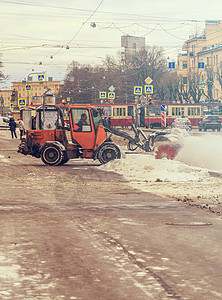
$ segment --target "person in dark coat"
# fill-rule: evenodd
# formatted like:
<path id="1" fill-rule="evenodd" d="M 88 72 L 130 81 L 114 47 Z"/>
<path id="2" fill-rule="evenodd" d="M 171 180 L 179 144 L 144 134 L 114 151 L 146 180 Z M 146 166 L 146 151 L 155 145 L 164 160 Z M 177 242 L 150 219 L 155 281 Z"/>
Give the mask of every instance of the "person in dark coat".
<path id="1" fill-rule="evenodd" d="M 14 138 L 14 135 L 16 139 L 17 138 L 16 131 L 16 121 L 15 123 L 14 118 L 10 118 L 9 123 L 9 125 L 11 133 L 12 138 Z"/>
<path id="2" fill-rule="evenodd" d="M 111 117 L 108 117 L 108 121 L 107 121 L 109 129 L 111 126 Z"/>
<path id="3" fill-rule="evenodd" d="M 87 120 L 87 116 L 84 112 L 81 116 L 81 118 L 77 124 L 76 124 L 79 128 L 75 131 L 82 131 L 83 124 L 84 125 L 88 125 Z"/>

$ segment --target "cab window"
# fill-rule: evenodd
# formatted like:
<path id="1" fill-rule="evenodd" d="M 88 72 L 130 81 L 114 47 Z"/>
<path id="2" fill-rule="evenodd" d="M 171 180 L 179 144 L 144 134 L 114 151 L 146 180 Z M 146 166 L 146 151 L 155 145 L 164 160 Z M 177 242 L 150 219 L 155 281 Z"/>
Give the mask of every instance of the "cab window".
<path id="1" fill-rule="evenodd" d="M 74 108 L 75 109 L 71 109 L 71 113 L 73 124 L 73 130 L 77 132 L 89 132 L 91 131 L 91 127 L 89 113 L 88 109 L 84 109 Z"/>
<path id="2" fill-rule="evenodd" d="M 98 126 L 98 125 L 102 125 L 103 123 L 103 121 L 101 117 L 100 111 L 97 110 L 97 109 L 93 109 L 91 110 L 92 118 L 96 129 Z"/>

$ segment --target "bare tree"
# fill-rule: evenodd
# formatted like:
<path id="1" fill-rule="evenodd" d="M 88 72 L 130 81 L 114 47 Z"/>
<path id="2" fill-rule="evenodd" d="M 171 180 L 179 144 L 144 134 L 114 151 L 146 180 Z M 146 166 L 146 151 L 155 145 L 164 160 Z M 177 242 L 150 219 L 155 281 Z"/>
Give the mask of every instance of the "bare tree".
<path id="1" fill-rule="evenodd" d="M 211 68 L 206 68 L 207 78 L 206 82 L 207 86 L 207 95 L 205 92 L 204 94 L 207 98 L 209 100 L 213 100 L 213 93 L 212 93 L 214 82 L 214 74 L 215 76 L 213 69 Z"/>

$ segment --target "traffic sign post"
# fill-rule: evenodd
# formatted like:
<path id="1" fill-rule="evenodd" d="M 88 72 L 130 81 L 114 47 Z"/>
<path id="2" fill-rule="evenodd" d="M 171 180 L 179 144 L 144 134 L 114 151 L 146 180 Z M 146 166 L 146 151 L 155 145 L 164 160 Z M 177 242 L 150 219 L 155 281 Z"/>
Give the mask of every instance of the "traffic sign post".
<path id="1" fill-rule="evenodd" d="M 204 82 L 200 82 L 199 85 L 199 89 L 205 89 L 206 87 L 206 83 Z"/>
<path id="2" fill-rule="evenodd" d="M 108 99 L 110 99 L 114 100 L 115 98 L 115 92 L 108 92 Z"/>
<path id="3" fill-rule="evenodd" d="M 45 74 L 38 74 L 37 77 L 38 82 L 42 82 L 45 81 Z"/>
<path id="4" fill-rule="evenodd" d="M 145 94 L 153 94 L 153 85 L 146 85 L 145 84 L 144 89 Z"/>
<path id="5" fill-rule="evenodd" d="M 21 107 L 25 107 L 26 105 L 26 99 L 25 98 L 22 98 L 18 99 L 18 106 Z"/>
<path id="6" fill-rule="evenodd" d="M 175 69 L 175 62 L 169 62 L 169 69 Z"/>
<path id="7" fill-rule="evenodd" d="M 99 92 L 99 98 L 102 99 L 106 99 L 106 92 L 102 91 L 103 92 Z"/>
<path id="8" fill-rule="evenodd" d="M 166 105 L 162 104 L 160 108 L 161 108 L 161 126 L 162 128 L 166 128 L 166 108 L 167 110 Z"/>
<path id="9" fill-rule="evenodd" d="M 204 69 L 204 62 L 198 62 L 198 68 L 200 69 Z"/>
<path id="10" fill-rule="evenodd" d="M 148 85 L 152 83 L 150 82 L 154 81 L 149 77 L 148 76 L 145 80 L 146 84 L 148 84 Z"/>
<path id="11" fill-rule="evenodd" d="M 142 86 L 134 86 L 134 95 L 142 95 Z"/>
<path id="12" fill-rule="evenodd" d="M 32 89 L 32 85 L 28 84 L 25 85 L 25 90 L 27 91 L 31 91 Z"/>
<path id="13" fill-rule="evenodd" d="M 15 106 L 14 107 L 14 103 L 10 103 L 10 109 L 13 110 Z"/>

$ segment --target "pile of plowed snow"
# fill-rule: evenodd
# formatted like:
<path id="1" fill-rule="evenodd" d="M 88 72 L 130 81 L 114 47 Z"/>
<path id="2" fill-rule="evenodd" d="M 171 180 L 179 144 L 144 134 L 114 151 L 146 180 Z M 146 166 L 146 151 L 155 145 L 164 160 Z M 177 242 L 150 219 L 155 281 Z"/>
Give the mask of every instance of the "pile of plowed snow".
<path id="1" fill-rule="evenodd" d="M 203 135 L 196 136 L 192 136 L 182 131 L 179 131 L 173 135 L 178 135 L 178 139 L 182 147 L 174 160 L 160 159 L 156 160 L 154 154 L 141 153 L 137 154 L 135 153 L 123 155 L 121 159 L 113 161 L 101 167 L 103 170 L 112 171 L 122 174 L 135 188 L 139 188 L 145 191 L 153 192 L 160 195 L 178 198 L 188 197 L 192 198 L 205 199 L 216 201 L 220 198 L 222 203 L 222 161 L 220 157 L 222 149 L 222 136 L 218 134 L 214 134 L 210 132 Z"/>

